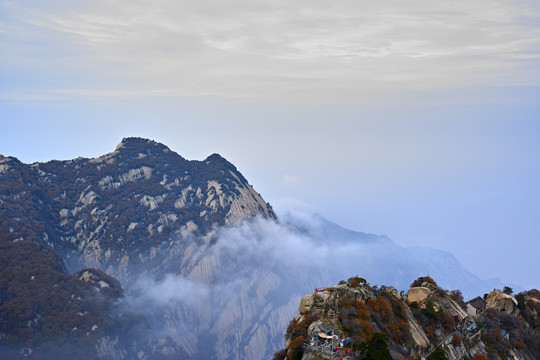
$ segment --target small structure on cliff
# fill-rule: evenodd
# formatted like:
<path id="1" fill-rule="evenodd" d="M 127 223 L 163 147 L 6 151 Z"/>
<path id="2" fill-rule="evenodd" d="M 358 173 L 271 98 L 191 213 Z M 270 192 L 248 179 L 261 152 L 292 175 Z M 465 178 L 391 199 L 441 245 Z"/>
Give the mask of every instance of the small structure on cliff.
<path id="1" fill-rule="evenodd" d="M 478 297 L 475 298 L 466 303 L 467 305 L 467 314 L 475 318 L 485 310 L 487 302 L 482 298 L 478 296 Z"/>

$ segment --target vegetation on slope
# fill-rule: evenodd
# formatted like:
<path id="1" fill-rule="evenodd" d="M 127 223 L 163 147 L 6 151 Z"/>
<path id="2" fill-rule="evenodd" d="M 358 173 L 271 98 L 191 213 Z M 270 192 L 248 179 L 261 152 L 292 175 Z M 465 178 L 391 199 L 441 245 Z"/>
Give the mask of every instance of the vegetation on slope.
<path id="1" fill-rule="evenodd" d="M 286 348 L 275 354 L 274 360 L 330 358 L 330 347 L 324 347 L 329 341 L 324 342 L 325 335 L 317 332 L 326 329 L 329 335 L 335 335 L 333 345 L 336 358 L 349 359 L 410 359 L 423 358 L 431 360 L 444 359 L 467 359 L 471 360 L 500 359 L 540 359 L 540 303 L 538 290 L 523 292 L 514 296 L 496 291 L 485 295 L 488 300 L 487 307 L 477 314 L 470 314 L 459 290 L 449 291 L 440 288 L 432 278 L 426 276 L 415 280 L 407 293 L 398 294 L 394 288 L 371 286 L 362 278 L 354 277 L 326 289 L 316 289 L 315 294 L 305 296 L 299 308 L 300 314 L 292 320 L 285 335 Z M 501 301 L 508 301 L 517 304 L 511 312 L 507 312 Z M 337 346 L 341 339 L 344 347 Z M 378 355 L 373 355 L 375 347 Z"/>

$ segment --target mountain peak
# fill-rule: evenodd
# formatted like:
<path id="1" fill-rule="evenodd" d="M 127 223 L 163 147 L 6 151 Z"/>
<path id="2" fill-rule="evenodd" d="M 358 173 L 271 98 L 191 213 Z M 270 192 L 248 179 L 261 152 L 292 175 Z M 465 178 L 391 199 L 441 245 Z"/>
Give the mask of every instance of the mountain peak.
<path id="1" fill-rule="evenodd" d="M 117 145 L 116 150 L 130 150 L 134 151 L 141 150 L 160 150 L 164 152 L 170 151 L 170 149 L 165 145 L 158 142 L 152 140 L 139 137 L 127 137 L 122 139 L 122 141 Z"/>
<path id="2" fill-rule="evenodd" d="M 217 153 L 213 153 L 204 160 L 207 161 L 227 161 L 226 159 Z"/>
<path id="3" fill-rule="evenodd" d="M 216 153 L 213 153 L 213 154 L 207 157 L 204 161 L 206 164 L 210 164 L 216 166 L 221 166 L 233 171 L 237 171 L 237 168 L 231 163 L 226 159 L 220 155 Z"/>

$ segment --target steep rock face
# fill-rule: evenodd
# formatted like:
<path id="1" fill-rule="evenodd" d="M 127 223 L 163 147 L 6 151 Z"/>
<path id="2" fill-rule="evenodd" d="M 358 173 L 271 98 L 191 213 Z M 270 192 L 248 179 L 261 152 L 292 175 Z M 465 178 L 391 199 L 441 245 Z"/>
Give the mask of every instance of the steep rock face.
<path id="1" fill-rule="evenodd" d="M 407 321 L 409 325 L 409 330 L 412 338 L 414 342 L 415 347 L 422 349 L 429 348 L 430 342 L 425 333 L 422 327 L 418 323 L 414 317 L 410 309 L 406 309 Z"/>

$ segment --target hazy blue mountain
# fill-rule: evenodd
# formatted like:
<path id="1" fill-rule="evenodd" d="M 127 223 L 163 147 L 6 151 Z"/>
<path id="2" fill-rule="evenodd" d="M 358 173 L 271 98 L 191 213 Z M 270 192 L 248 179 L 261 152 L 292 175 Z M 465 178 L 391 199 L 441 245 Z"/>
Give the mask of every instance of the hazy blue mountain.
<path id="1" fill-rule="evenodd" d="M 362 275 L 376 283 L 391 285 L 401 290 L 407 290 L 411 280 L 425 275 L 429 275 L 436 279 L 441 286 L 450 289 L 460 289 L 465 295 L 474 297 L 490 291 L 494 288 L 501 288 L 505 285 L 497 278 L 486 280 L 481 279 L 463 267 L 451 252 L 425 247 L 414 247 L 404 248 L 397 245 L 388 237 L 349 230 L 327 220 L 318 214 L 312 216 L 305 214 L 289 214 L 280 220 L 299 233 L 315 241 L 320 249 L 333 249 L 328 252 L 329 257 L 346 259 L 338 270 L 334 267 L 336 278 L 346 278 L 352 273 Z M 521 287 L 516 286 L 516 290 Z"/>

